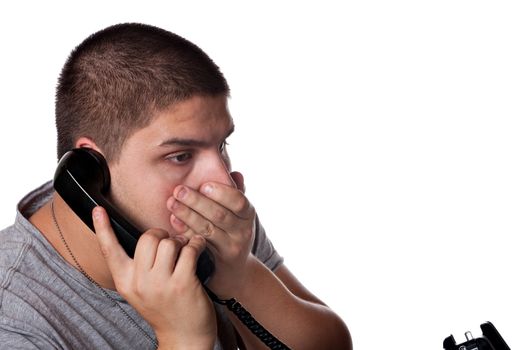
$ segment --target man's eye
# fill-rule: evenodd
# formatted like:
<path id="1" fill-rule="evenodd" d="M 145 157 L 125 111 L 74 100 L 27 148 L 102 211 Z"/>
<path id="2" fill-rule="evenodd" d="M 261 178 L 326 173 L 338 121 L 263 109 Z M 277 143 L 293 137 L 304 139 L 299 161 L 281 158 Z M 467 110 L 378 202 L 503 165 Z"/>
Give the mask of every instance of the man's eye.
<path id="1" fill-rule="evenodd" d="M 168 159 L 176 163 L 183 163 L 191 159 L 192 157 L 192 153 L 186 152 L 182 153 L 178 153 L 168 157 Z"/>

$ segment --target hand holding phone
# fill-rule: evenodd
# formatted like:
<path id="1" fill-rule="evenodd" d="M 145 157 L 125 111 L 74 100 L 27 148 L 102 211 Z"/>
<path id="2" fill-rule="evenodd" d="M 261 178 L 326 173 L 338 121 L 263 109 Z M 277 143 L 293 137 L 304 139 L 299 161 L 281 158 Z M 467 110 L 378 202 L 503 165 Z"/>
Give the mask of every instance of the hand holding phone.
<path id="1" fill-rule="evenodd" d="M 213 347 L 217 331 L 215 313 L 213 306 L 196 275 L 197 259 L 206 246 L 205 240 L 197 235 L 189 240 L 170 238 L 168 232 L 158 229 L 151 229 L 142 234 L 137 244 L 134 259 L 130 258 L 119 243 L 112 229 L 108 215 L 102 207 L 96 207 L 93 211 L 93 221 L 96 235 L 118 291 L 141 315 L 154 328 L 160 348 L 165 344 L 173 347 L 206 349 Z"/>
<path id="2" fill-rule="evenodd" d="M 54 179 L 54 188 L 67 204 L 92 231 L 97 233 L 103 255 L 106 259 L 117 289 L 124 297 L 154 328 L 162 348 L 163 342 L 170 345 L 184 344 L 183 348 L 197 341 L 207 344 L 211 338 L 211 348 L 216 336 L 216 321 L 213 307 L 202 286 L 213 272 L 214 268 L 210 255 L 205 252 L 206 242 L 198 237 L 191 240 L 171 239 L 166 231 L 158 229 L 150 229 L 143 233 L 133 226 L 107 198 L 110 186 L 110 174 L 104 157 L 94 150 L 85 148 L 71 150 L 64 155 L 58 164 Z M 208 348 L 203 345 L 196 348 Z"/>

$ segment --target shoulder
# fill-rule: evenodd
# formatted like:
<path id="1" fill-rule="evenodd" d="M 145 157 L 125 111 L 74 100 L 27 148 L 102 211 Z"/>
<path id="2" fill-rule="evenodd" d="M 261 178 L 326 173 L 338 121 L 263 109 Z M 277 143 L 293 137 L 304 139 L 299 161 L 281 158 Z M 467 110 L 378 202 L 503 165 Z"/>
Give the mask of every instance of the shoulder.
<path id="1" fill-rule="evenodd" d="M 27 195 L 18 203 L 16 216 L 14 224 L 0 231 L 0 286 L 3 290 L 11 284 L 13 278 L 29 268 L 33 268 L 36 264 L 35 261 L 49 262 L 51 253 L 49 244 L 34 225 L 29 220 L 30 216 L 47 202 L 51 194 L 51 183 L 46 183 L 37 189 L 31 192 Z M 35 274 L 43 273 L 43 271 L 35 270 Z"/>
<path id="2" fill-rule="evenodd" d="M 16 319 L 21 319 L 17 316 L 32 314 L 37 310 L 47 308 L 44 296 L 55 294 L 51 289 L 59 286 L 55 281 L 67 279 L 67 277 L 56 258 L 58 255 L 52 249 L 50 245 L 34 226 L 19 212 L 15 221 L 14 225 L 0 231 L 0 281 L 0 310 L 4 317 L 12 317 Z"/>
<path id="3" fill-rule="evenodd" d="M 36 229 L 26 225 L 18 216 L 15 224 L 0 231 L 0 265 L 0 290 L 2 301 L 1 308 L 3 309 L 5 305 L 6 290 L 19 289 L 27 289 L 42 277 L 49 270 L 43 267 L 50 261 L 49 252 L 42 246 L 42 242 L 35 236 Z"/>
<path id="4" fill-rule="evenodd" d="M 8 227 L 0 231 L 0 247 L 3 247 L 0 251 L 0 276 L 2 289 L 9 283 L 9 280 L 18 269 L 32 244 L 32 240 L 27 230 L 17 221 L 14 225 Z"/>
<path id="5" fill-rule="evenodd" d="M 35 267 L 35 273 L 28 273 L 28 266 L 34 265 L 31 261 L 32 249 L 34 242 L 29 233 L 23 225 L 16 224 L 0 231 L 0 279 L 0 343 L 7 348 L 26 349 L 51 348 L 50 343 L 45 340 L 46 336 L 45 332 L 38 332 L 31 323 L 20 321 L 30 314 L 32 319 L 39 318 L 35 312 L 35 304 L 39 303 L 38 299 L 29 295 L 34 292 L 34 282 L 39 273 Z"/>

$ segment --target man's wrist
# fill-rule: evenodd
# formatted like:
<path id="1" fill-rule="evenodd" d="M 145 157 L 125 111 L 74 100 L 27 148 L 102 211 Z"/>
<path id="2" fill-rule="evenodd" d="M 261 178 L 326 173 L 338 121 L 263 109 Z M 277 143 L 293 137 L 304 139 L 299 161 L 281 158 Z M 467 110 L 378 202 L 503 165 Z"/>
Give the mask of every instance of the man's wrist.
<path id="1" fill-rule="evenodd" d="M 181 339 L 181 337 L 176 338 L 172 337 L 165 337 L 161 338 L 157 338 L 158 342 L 158 350 L 202 350 L 213 349 L 215 341 L 208 339 Z"/>
<path id="2" fill-rule="evenodd" d="M 237 289 L 233 291 L 232 295 L 228 298 L 234 298 L 241 302 L 253 294 L 255 288 L 257 288 L 259 282 L 259 276 L 262 270 L 267 270 L 266 266 L 252 254 L 250 254 L 247 259 L 243 273 L 243 277 L 239 284 L 237 284 Z"/>

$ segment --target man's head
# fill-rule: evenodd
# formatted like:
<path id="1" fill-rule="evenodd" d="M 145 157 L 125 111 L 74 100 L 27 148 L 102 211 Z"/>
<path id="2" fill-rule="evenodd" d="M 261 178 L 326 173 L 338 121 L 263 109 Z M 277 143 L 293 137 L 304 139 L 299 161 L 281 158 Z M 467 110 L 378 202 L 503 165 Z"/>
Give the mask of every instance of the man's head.
<path id="1" fill-rule="evenodd" d="M 228 95 L 229 89 L 226 81 L 216 65 L 202 50 L 190 42 L 172 33 L 152 26 L 140 24 L 120 24 L 102 30 L 92 35 L 82 42 L 71 54 L 63 68 L 58 84 L 56 98 L 57 153 L 59 158 L 70 149 L 75 147 L 76 140 L 80 137 L 87 137 L 94 141 L 103 152 L 108 162 L 118 159 L 123 142 L 135 131 L 149 124 L 154 115 L 176 102 L 182 101 L 196 95 L 209 96 Z"/>
<path id="2" fill-rule="evenodd" d="M 227 103 L 229 88 L 218 68 L 202 50 L 176 35 L 154 27 L 137 24 L 122 24 L 105 29 L 89 37 L 73 51 L 62 72 L 57 91 L 56 116 L 59 158 L 72 147 L 89 147 L 99 150 L 107 159 L 111 175 L 110 200 L 140 229 L 158 227 L 173 233 L 167 201 L 176 186 L 182 184 L 195 189 L 207 182 L 218 182 L 232 186 L 236 185 L 230 175 L 229 159 L 225 147 L 226 139 L 233 130 L 233 122 L 229 113 Z"/>

